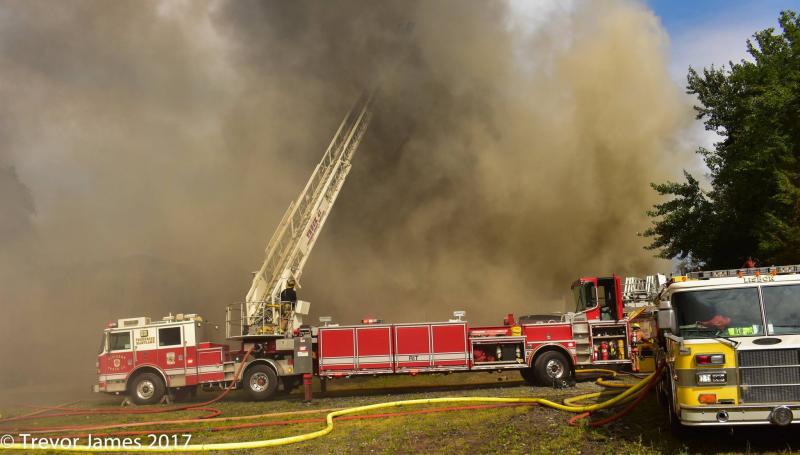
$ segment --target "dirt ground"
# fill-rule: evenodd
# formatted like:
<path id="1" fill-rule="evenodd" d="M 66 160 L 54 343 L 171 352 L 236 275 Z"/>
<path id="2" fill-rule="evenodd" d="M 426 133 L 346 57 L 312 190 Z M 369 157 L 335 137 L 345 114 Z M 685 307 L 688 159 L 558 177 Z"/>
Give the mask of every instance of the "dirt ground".
<path id="1" fill-rule="evenodd" d="M 570 427 L 566 421 L 572 414 L 539 406 L 510 406 L 486 408 L 484 403 L 468 403 L 479 406 L 464 410 L 443 410 L 457 405 L 441 404 L 373 411 L 367 414 L 383 414 L 379 417 L 338 421 L 332 433 L 317 439 L 269 450 L 226 452 L 231 453 L 497 453 L 522 454 L 547 453 L 579 454 L 660 453 L 790 453 L 800 450 L 800 432 L 767 427 L 735 430 L 721 429 L 694 431 L 679 439 L 673 437 L 665 423 L 663 412 L 653 397 L 648 397 L 632 414 L 608 426 L 595 429 L 584 426 Z M 391 376 L 330 381 L 326 395 L 319 393 L 319 385 L 315 384 L 316 394 L 312 404 L 303 404 L 300 390 L 268 402 L 253 403 L 240 391 L 211 406 L 223 412 L 220 418 L 299 411 L 304 414 L 272 416 L 230 421 L 210 421 L 202 424 L 186 423 L 118 429 L 74 430 L 50 435 L 64 437 L 90 432 L 95 436 L 118 431 L 139 431 L 143 446 L 148 444 L 148 434 L 191 434 L 191 443 L 230 442 L 269 439 L 311 432 L 324 427 L 325 409 L 348 407 L 389 401 L 450 396 L 546 397 L 558 401 L 570 396 L 601 390 L 592 380 L 580 380 L 575 388 L 561 389 L 531 387 L 520 381 L 517 373 L 478 373 L 426 376 Z M 106 416 L 76 416 L 26 421 L 24 427 L 95 425 L 195 418 L 208 412 L 195 410 L 143 415 Z M 69 407 L 91 407 L 116 409 L 121 401 L 119 397 L 100 397 L 74 403 Z M 15 405 L 0 408 L 4 417 L 30 412 L 31 408 Z M 201 402 L 213 397 L 214 393 L 201 393 L 192 401 Z M 248 428 L 220 431 L 220 427 L 247 424 Z M 0 427 L 0 433 L 16 435 L 9 427 Z"/>

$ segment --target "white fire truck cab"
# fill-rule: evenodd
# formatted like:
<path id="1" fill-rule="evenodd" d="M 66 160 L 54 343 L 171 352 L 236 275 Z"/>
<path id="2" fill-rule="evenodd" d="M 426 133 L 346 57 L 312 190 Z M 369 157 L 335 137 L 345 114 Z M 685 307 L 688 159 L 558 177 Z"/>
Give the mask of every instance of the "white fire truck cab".
<path id="1" fill-rule="evenodd" d="M 202 341 L 207 339 L 205 332 L 206 325 L 199 316 L 193 314 L 168 316 L 159 321 L 153 321 L 145 317 L 122 319 L 110 324 L 105 330 L 97 364 L 98 382 L 94 387 L 95 392 L 126 393 L 132 401 L 138 404 L 152 404 L 161 401 L 166 393 L 176 397 L 195 393 L 198 386 L 220 386 L 233 379 L 236 365 L 228 345 Z"/>

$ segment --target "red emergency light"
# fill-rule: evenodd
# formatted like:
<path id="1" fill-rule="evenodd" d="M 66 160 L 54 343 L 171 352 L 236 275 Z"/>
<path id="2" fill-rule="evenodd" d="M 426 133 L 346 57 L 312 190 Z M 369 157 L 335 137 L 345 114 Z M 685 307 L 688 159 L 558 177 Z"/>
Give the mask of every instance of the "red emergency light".
<path id="1" fill-rule="evenodd" d="M 695 360 L 697 365 L 723 365 L 725 362 L 725 358 L 724 354 L 699 354 L 695 356 Z"/>
<path id="2" fill-rule="evenodd" d="M 381 323 L 384 321 L 380 319 L 371 318 L 367 318 L 369 319 L 363 319 L 361 320 L 361 324 L 376 324 Z"/>

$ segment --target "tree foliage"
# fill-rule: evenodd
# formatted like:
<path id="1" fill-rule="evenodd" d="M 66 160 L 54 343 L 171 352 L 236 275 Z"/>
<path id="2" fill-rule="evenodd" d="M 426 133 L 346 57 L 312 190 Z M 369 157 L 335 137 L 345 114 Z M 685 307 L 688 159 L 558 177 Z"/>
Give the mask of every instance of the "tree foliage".
<path id="1" fill-rule="evenodd" d="M 705 68 L 701 73 L 689 67 L 687 92 L 696 95 L 700 105 L 695 106 L 697 118 L 703 120 L 706 128 L 719 134 L 722 140 L 710 150 L 701 147 L 698 151 L 709 170 L 710 189 L 704 190 L 698 180 L 684 170 L 685 182 L 670 182 L 651 185 L 661 196 L 672 196 L 667 202 L 656 204 L 648 214 L 654 218 L 653 225 L 643 234 L 653 239 L 648 248 L 657 251 L 659 257 L 687 259 L 690 265 L 723 268 L 740 266 L 749 255 L 760 259 L 761 264 L 800 263 L 800 21 L 796 12 L 783 11 L 779 18 L 782 34 L 771 28 L 757 32 L 747 43 L 747 51 L 753 59 L 729 64 L 729 68 Z"/>

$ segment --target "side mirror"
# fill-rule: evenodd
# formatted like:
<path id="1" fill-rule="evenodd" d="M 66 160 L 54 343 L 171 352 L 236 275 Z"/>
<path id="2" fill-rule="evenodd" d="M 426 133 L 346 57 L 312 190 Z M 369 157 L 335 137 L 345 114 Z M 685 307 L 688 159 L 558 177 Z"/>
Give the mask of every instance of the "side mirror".
<path id="1" fill-rule="evenodd" d="M 668 330 L 673 333 L 677 333 L 678 330 L 676 316 L 673 309 L 670 307 L 664 307 L 660 306 L 658 312 L 657 319 L 658 325 L 660 330 Z"/>

